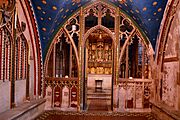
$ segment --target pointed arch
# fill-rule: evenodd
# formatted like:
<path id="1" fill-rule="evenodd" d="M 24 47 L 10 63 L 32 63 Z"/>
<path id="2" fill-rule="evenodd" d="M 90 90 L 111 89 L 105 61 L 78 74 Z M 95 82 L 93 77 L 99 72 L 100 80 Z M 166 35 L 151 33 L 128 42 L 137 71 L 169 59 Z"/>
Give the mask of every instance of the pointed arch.
<path id="1" fill-rule="evenodd" d="M 86 32 L 84 36 L 82 45 L 84 46 L 87 39 L 91 33 L 99 29 L 104 31 L 112 38 L 113 42 L 113 46 L 116 46 L 116 41 L 114 33 L 109 30 L 109 29 L 102 25 L 97 25 L 91 28 Z"/>

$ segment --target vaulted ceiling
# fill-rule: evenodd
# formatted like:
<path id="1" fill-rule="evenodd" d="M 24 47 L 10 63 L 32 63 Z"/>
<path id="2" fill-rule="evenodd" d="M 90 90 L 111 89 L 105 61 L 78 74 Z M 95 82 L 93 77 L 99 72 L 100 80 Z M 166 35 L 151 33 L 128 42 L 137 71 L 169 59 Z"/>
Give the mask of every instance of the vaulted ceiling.
<path id="1" fill-rule="evenodd" d="M 33 7 L 35 14 L 38 26 L 38 28 L 40 36 L 41 43 L 43 56 L 44 57 L 49 46 L 49 44 L 60 27 L 70 16 L 82 6 L 83 6 L 89 3 L 92 3 L 97 0 L 31 0 L 31 3 Z M 111 3 L 118 7 L 131 17 L 139 26 L 149 39 L 155 49 L 156 40 L 158 33 L 161 21 L 163 16 L 164 10 L 168 0 L 103 0 L 103 1 Z M 121 2 L 121 1 L 125 1 L 126 2 Z"/>

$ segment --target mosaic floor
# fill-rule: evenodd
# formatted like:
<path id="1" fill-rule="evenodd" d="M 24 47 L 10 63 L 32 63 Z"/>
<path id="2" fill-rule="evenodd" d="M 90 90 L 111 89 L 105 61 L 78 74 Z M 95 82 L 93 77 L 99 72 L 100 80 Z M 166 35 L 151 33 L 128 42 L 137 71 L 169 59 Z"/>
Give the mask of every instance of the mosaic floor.
<path id="1" fill-rule="evenodd" d="M 70 112 L 54 111 L 47 111 L 45 112 L 35 119 L 36 120 L 157 120 L 149 113 L 117 113 L 101 112 Z"/>

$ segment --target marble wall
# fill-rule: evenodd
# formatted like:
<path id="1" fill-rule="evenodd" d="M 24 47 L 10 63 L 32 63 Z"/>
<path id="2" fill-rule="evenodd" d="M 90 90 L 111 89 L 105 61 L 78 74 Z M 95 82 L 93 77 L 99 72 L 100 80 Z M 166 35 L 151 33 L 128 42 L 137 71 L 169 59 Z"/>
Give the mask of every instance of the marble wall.
<path id="1" fill-rule="evenodd" d="M 29 49 L 29 60 L 31 57 L 30 68 L 30 79 L 29 81 L 30 87 L 29 91 L 30 95 L 30 99 L 34 99 L 39 97 L 37 95 L 38 89 L 37 91 L 38 83 L 38 72 L 37 65 L 38 67 L 37 59 L 40 57 L 37 57 L 37 52 L 35 47 L 35 37 L 32 25 L 30 21 L 30 17 L 28 12 L 29 12 L 26 6 L 26 5 L 25 1 L 23 1 L 17 0 L 16 3 L 18 15 L 18 18 L 20 23 L 22 22 L 26 24 L 26 28 L 24 32 L 23 33 L 27 41 Z M 0 81 L 0 113 L 9 109 L 10 109 L 11 90 L 11 84 L 9 80 L 6 80 L 4 83 L 1 79 Z M 15 102 L 16 106 L 17 106 L 23 103 L 26 99 L 26 80 L 15 80 Z M 36 89 L 36 94 L 35 91 L 35 87 Z M 36 80 L 36 84 L 34 83 Z"/>
<path id="2" fill-rule="evenodd" d="M 0 113 L 5 111 L 10 108 L 10 82 L 8 81 L 2 82 L 4 81 L 0 81 Z"/>
<path id="3" fill-rule="evenodd" d="M 38 85 L 38 71 L 37 67 L 38 65 L 37 60 L 39 57 L 37 55 L 37 49 L 35 47 L 35 33 L 33 29 L 32 25 L 28 11 L 28 9 L 27 9 L 25 1 L 23 1 L 17 0 L 16 3 L 17 1 L 18 14 L 19 22 L 24 22 L 26 24 L 26 28 L 24 32 L 23 33 L 27 41 L 29 49 L 29 58 L 28 56 L 30 68 L 29 81 L 30 87 L 29 85 L 30 91 L 29 89 L 30 99 L 34 99 L 38 97 L 38 89 L 37 91 Z M 36 88 L 36 93 L 34 93 L 35 91 Z"/>
<path id="4" fill-rule="evenodd" d="M 22 103 L 26 100 L 26 80 L 18 80 L 16 81 L 15 82 L 15 104 L 18 105 Z"/>

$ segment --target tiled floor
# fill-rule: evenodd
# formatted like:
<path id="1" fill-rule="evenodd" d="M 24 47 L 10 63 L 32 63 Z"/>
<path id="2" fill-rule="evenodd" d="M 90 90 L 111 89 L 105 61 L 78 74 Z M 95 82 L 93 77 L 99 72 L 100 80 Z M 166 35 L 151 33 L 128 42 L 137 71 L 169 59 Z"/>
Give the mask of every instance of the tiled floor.
<path id="1" fill-rule="evenodd" d="M 117 113 L 101 112 L 69 112 L 53 111 L 47 111 L 45 112 L 37 118 L 35 119 L 38 120 L 157 120 L 149 113 Z"/>
<path id="2" fill-rule="evenodd" d="M 109 100 L 97 99 L 90 99 L 92 100 L 88 100 L 88 103 L 87 112 L 63 112 L 59 110 L 53 111 L 47 111 L 45 112 L 37 118 L 35 119 L 38 120 L 157 120 L 149 113 L 137 113 L 119 112 L 111 112 L 110 107 L 110 102 Z"/>

